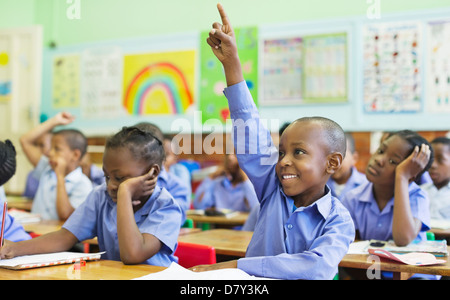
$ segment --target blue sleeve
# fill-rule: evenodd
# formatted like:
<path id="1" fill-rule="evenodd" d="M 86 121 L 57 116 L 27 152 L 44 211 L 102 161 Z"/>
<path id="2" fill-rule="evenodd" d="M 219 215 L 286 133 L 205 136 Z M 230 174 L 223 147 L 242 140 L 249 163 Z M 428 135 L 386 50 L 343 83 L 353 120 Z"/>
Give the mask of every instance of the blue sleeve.
<path id="1" fill-rule="evenodd" d="M 316 237 L 308 250 L 300 253 L 284 253 L 273 256 L 259 256 L 242 258 L 238 260 L 238 268 L 243 270 L 251 275 L 263 277 L 285 279 L 329 280 L 332 279 L 338 271 L 337 267 L 342 258 L 347 254 L 349 245 L 354 240 L 355 232 L 353 222 L 350 216 L 347 212 L 342 212 L 332 217 L 324 229 L 321 235 Z"/>
<path id="2" fill-rule="evenodd" d="M 77 237 L 78 240 L 81 241 L 93 238 L 98 235 L 97 231 L 98 213 L 98 202 L 100 194 L 99 188 L 97 188 L 88 195 L 86 199 L 71 215 L 64 224 L 63 227 L 68 230 Z"/>
<path id="3" fill-rule="evenodd" d="M 269 132 L 261 120 L 258 112 L 251 95 L 245 82 L 244 81 L 224 89 L 224 93 L 228 100 L 233 127 L 233 137 L 235 150 L 240 166 L 248 176 L 254 187 L 257 196 L 260 202 L 264 194 L 269 193 L 274 190 L 278 182 L 275 171 L 275 167 L 278 157 L 278 151 L 273 143 Z"/>

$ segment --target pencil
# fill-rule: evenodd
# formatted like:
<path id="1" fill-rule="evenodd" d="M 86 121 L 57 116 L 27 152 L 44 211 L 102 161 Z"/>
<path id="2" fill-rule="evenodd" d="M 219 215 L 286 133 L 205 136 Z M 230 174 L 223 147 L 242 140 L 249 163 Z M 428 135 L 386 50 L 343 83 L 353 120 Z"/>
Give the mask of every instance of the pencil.
<path id="1" fill-rule="evenodd" d="M 3 208 L 2 221 L 0 236 L 0 247 L 4 246 L 3 245 L 4 237 L 4 232 L 6 216 L 7 204 L 7 203 L 5 200 Z"/>

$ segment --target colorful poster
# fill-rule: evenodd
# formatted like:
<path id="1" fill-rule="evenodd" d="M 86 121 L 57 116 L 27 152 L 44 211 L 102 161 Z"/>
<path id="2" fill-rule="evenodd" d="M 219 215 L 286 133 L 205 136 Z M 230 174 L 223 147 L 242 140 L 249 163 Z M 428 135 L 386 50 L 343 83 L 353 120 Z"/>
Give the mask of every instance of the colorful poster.
<path id="1" fill-rule="evenodd" d="M 428 55 L 427 68 L 427 89 L 426 98 L 429 111 L 435 113 L 446 113 L 450 112 L 450 20 L 444 21 L 428 22 Z"/>
<path id="2" fill-rule="evenodd" d="M 209 35 L 209 31 L 201 33 L 200 41 L 201 61 L 200 96 L 199 108 L 202 112 L 202 122 L 204 123 L 210 119 L 220 120 L 224 124 L 229 117 L 228 103 L 222 92 L 226 86 L 225 76 L 220 61 L 216 58 L 206 40 Z M 258 70 L 258 35 L 256 26 L 248 28 L 241 28 L 235 29 L 235 34 L 237 42 L 239 55 L 241 61 L 243 74 L 256 105 L 258 102 L 257 86 Z"/>
<path id="3" fill-rule="evenodd" d="M 118 117 L 124 111 L 122 105 L 122 91 L 123 59 L 120 48 L 100 48 L 87 50 L 83 51 L 81 58 L 81 113 L 83 118 L 88 119 L 110 119 Z"/>
<path id="4" fill-rule="evenodd" d="M 130 115 L 171 114 L 169 115 L 184 114 L 194 104 L 195 64 L 195 50 L 187 51 L 165 52 L 130 55 L 124 56 L 123 91 L 123 106 Z"/>
<path id="5" fill-rule="evenodd" d="M 421 95 L 422 89 L 421 67 L 423 58 L 421 52 L 422 35 L 420 22 L 393 22 L 389 23 L 377 23 L 366 25 L 363 29 L 363 57 L 364 61 L 363 74 L 364 105 L 365 111 L 369 113 L 378 112 L 386 113 L 393 112 L 419 112 L 422 107 Z"/>
<path id="6" fill-rule="evenodd" d="M 53 78 L 52 95 L 52 107 L 55 109 L 59 109 L 78 108 L 80 104 L 80 55 L 76 54 L 73 55 L 69 55 L 54 57 L 52 73 Z"/>
<path id="7" fill-rule="evenodd" d="M 334 103 L 347 101 L 347 33 L 338 33 L 336 34 L 329 34 L 313 36 L 305 36 L 303 39 L 304 52 L 303 75 L 303 103 Z"/>
<path id="8" fill-rule="evenodd" d="M 12 83 L 11 78 L 12 70 L 8 52 L 7 51 L 3 51 L 6 45 L 0 45 L 1 48 L 0 53 L 0 101 L 5 101 L 10 100 L 11 96 L 11 87 Z"/>
<path id="9" fill-rule="evenodd" d="M 263 78 L 262 97 L 260 100 L 261 105 L 300 104 L 302 97 L 302 76 L 303 70 L 302 57 L 302 38 L 298 37 L 291 38 L 264 40 L 263 43 L 262 72 Z"/>

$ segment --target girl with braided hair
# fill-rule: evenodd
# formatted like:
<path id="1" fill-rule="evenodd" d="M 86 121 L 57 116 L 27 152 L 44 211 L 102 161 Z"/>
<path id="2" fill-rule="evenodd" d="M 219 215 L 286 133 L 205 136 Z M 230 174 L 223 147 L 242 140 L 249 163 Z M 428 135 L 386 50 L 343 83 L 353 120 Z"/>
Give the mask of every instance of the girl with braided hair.
<path id="1" fill-rule="evenodd" d="M 16 168 L 16 152 L 14 147 L 10 140 L 4 141 L 6 142 L 0 141 L 0 216 L 3 215 L 3 204 L 6 199 L 3 187 L 2 186 L 15 174 Z M 5 239 L 13 241 L 20 241 L 27 240 L 31 238 L 25 231 L 21 224 L 15 221 L 15 219 L 6 212 L 5 223 L 5 230 L 4 228 Z M 0 221 L 1 224 L 1 218 Z"/>

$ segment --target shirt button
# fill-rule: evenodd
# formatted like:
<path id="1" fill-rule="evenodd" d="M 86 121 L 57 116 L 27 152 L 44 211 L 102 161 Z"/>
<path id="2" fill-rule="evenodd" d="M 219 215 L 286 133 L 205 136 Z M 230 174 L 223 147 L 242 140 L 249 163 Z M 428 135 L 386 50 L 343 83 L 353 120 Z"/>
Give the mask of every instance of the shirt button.
<path id="1" fill-rule="evenodd" d="M 287 227 L 290 231 L 293 227 L 293 225 L 292 224 L 288 224 Z"/>

